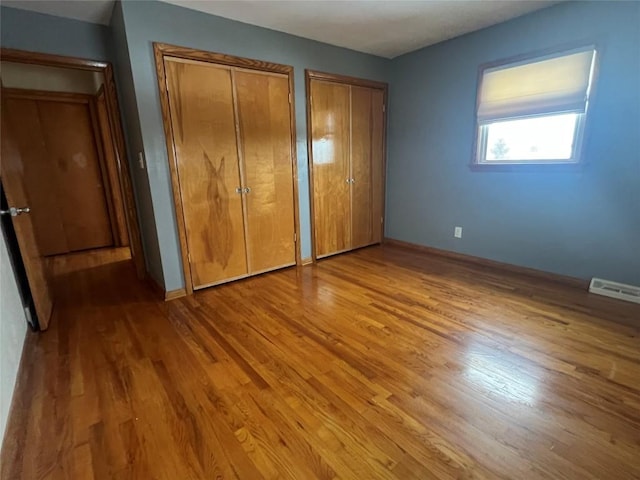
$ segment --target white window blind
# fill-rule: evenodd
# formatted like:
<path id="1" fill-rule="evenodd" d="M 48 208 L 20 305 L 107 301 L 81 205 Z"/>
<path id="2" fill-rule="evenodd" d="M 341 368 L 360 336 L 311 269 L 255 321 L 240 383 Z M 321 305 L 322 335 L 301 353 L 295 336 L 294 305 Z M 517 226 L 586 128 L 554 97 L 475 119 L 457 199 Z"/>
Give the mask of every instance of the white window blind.
<path id="1" fill-rule="evenodd" d="M 483 123 L 499 120 L 554 113 L 585 113 L 595 55 L 594 47 L 580 51 L 575 51 L 552 57 L 504 65 L 484 70 L 481 83 L 478 109 L 478 122 Z"/>

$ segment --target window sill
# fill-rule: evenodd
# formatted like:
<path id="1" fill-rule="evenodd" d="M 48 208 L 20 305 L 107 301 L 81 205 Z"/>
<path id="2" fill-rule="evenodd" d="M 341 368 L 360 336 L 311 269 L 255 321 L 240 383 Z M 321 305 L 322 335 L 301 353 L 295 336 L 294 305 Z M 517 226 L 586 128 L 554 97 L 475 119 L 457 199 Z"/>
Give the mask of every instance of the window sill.
<path id="1" fill-rule="evenodd" d="M 472 171 L 485 172 L 516 172 L 520 173 L 529 172 L 545 173 L 562 172 L 580 172 L 584 170 L 584 162 L 548 163 L 506 163 L 502 164 L 494 163 L 481 163 L 473 162 L 468 166 Z"/>

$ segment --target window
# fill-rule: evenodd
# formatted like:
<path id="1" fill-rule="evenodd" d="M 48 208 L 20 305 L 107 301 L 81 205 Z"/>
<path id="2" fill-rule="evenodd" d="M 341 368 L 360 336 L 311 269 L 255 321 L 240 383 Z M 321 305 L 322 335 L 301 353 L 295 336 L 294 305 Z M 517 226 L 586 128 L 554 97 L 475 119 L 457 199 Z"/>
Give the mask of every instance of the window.
<path id="1" fill-rule="evenodd" d="M 476 165 L 539 164 L 571 164 L 579 161 L 582 136 L 588 107 L 596 54 L 595 47 L 586 47 L 514 62 L 503 62 L 499 65 L 488 66 L 481 69 L 480 83 L 478 91 Z"/>

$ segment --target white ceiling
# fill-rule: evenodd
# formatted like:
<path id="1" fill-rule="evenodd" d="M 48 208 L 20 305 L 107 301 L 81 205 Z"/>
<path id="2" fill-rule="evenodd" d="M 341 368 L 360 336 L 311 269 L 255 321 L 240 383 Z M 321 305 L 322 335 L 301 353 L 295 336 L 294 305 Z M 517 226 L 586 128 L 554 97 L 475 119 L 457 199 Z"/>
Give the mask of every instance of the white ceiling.
<path id="1" fill-rule="evenodd" d="M 164 0 L 168 3 L 280 31 L 363 52 L 391 58 L 401 54 L 476 30 L 558 3 L 554 0 L 396 0 L 345 0 L 341 1 L 309 0 L 288 1 L 277 0 Z M 3 0 L 2 5 L 108 25 L 115 0 Z"/>

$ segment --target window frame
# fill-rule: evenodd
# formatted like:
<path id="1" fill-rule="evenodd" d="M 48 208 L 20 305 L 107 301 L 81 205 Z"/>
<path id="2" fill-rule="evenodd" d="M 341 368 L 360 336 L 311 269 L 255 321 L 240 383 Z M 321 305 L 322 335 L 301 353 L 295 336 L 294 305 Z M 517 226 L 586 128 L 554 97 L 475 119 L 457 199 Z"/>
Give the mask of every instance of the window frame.
<path id="1" fill-rule="evenodd" d="M 586 163 L 583 154 L 583 147 L 587 137 L 590 114 L 594 102 L 600 59 L 602 55 L 602 50 L 597 42 L 591 41 L 577 42 L 542 50 L 538 50 L 484 63 L 478 66 L 475 110 L 474 111 L 474 134 L 473 147 L 470 166 L 471 170 L 480 171 L 564 171 L 581 170 Z M 568 55 L 573 51 L 592 50 L 596 51 L 593 63 L 586 109 L 584 113 L 578 114 L 573 141 L 572 155 L 570 159 L 530 160 L 511 160 L 503 161 L 481 160 L 482 153 L 486 154 L 488 131 L 484 122 L 480 122 L 478 118 L 478 110 L 480 106 L 480 95 L 485 71 L 497 67 L 520 63 L 532 63 L 536 60 L 550 57 Z M 556 112 L 548 114 L 536 115 L 540 117 L 558 115 L 563 112 Z M 537 116 L 521 117 L 522 118 L 533 118 Z"/>

